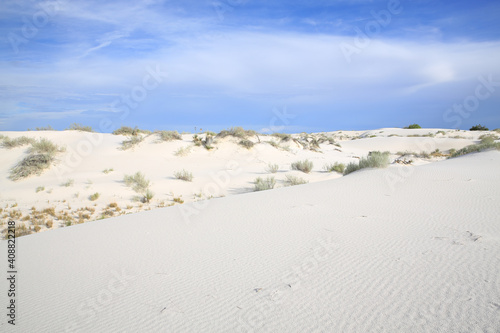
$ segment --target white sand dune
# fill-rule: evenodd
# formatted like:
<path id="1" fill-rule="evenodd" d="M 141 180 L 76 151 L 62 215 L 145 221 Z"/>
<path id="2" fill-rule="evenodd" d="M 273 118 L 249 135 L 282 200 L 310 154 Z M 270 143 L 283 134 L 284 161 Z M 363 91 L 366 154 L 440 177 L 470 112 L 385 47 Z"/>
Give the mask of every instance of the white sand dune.
<path id="1" fill-rule="evenodd" d="M 500 321 L 500 151 L 490 151 L 414 167 L 393 166 L 387 169 L 363 170 L 345 177 L 303 185 L 191 203 L 97 221 L 18 238 L 19 282 L 18 315 L 16 328 L 1 321 L 0 331 L 9 332 L 387 332 L 499 332 Z M 384 138 L 349 141 L 353 145 L 362 140 L 382 146 Z M 2 278 L 1 290 L 6 290 L 6 281 Z M 6 253 L 6 242 L 2 242 L 2 253 Z M 126 165 L 129 171 L 135 171 L 135 166 Z M 2 260 L 2 269 L 6 272 L 6 261 Z M 2 305 L 6 296 L 2 291 Z"/>

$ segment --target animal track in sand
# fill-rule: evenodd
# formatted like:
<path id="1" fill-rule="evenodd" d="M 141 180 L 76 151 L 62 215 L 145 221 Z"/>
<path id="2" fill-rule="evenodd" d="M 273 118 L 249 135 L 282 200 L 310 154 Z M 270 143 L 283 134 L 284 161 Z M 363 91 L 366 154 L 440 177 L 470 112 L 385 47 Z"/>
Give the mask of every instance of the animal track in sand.
<path id="1" fill-rule="evenodd" d="M 432 238 L 436 240 L 441 240 L 445 241 L 446 240 L 450 240 L 451 244 L 454 245 L 465 245 L 466 243 L 479 241 L 482 237 L 483 236 L 477 235 L 469 231 L 467 231 L 457 238 L 447 237 L 441 237 L 437 236 Z"/>

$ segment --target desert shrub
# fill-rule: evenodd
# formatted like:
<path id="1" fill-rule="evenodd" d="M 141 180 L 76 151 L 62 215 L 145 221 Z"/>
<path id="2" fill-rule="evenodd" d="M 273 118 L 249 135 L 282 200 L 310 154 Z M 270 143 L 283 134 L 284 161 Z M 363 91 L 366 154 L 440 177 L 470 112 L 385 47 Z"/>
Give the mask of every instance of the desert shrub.
<path id="1" fill-rule="evenodd" d="M 247 137 L 252 136 L 257 134 L 258 133 L 252 130 L 245 130 L 241 127 L 233 127 L 227 130 L 223 130 L 219 133 L 217 135 L 218 138 L 223 138 L 229 136 L 231 136 L 242 139 L 246 139 Z"/>
<path id="2" fill-rule="evenodd" d="M 123 126 L 113 131 L 112 134 L 117 135 L 130 135 L 134 136 L 138 134 L 138 132 L 137 128 L 134 129 L 130 127 L 126 126 Z"/>
<path id="3" fill-rule="evenodd" d="M 131 138 L 122 142 L 122 150 L 127 150 L 134 147 L 143 141 L 143 138 L 139 136 L 132 136 Z"/>
<path id="4" fill-rule="evenodd" d="M 274 177 L 270 177 L 264 178 L 259 177 L 254 180 L 255 191 L 259 191 L 273 189 L 276 183 L 276 181 Z"/>
<path id="5" fill-rule="evenodd" d="M 157 132 L 160 141 L 165 141 L 182 140 L 182 138 L 180 134 L 176 131 L 161 131 Z"/>
<path id="6" fill-rule="evenodd" d="M 174 177 L 177 179 L 178 179 L 191 182 L 193 178 L 193 177 L 192 173 L 183 169 L 182 171 L 178 171 L 174 173 Z"/>
<path id="7" fill-rule="evenodd" d="M 344 172 L 344 176 L 355 171 L 365 168 L 383 168 L 388 166 L 390 162 L 389 155 L 391 154 L 388 152 L 384 152 L 374 151 L 369 153 L 369 154 L 365 159 L 364 157 L 360 159 L 359 163 L 352 162 L 348 164 Z"/>
<path id="8" fill-rule="evenodd" d="M 93 127 L 88 126 L 84 126 L 80 124 L 74 123 L 72 124 L 71 124 L 69 128 L 66 129 L 69 130 L 75 130 L 79 131 L 94 132 L 92 128 Z"/>
<path id="9" fill-rule="evenodd" d="M 309 173 L 312 170 L 313 166 L 313 162 L 310 161 L 306 159 L 307 160 L 299 161 L 295 162 L 291 164 L 292 171 L 293 170 L 297 170 L 301 171 L 305 173 Z"/>
<path id="10" fill-rule="evenodd" d="M 149 189 L 147 189 L 143 196 L 142 202 L 145 203 L 149 203 L 152 198 L 154 197 L 154 193 Z"/>
<path id="11" fill-rule="evenodd" d="M 28 150 L 29 153 L 34 154 L 46 154 L 53 155 L 58 152 L 62 151 L 64 150 L 60 148 L 49 140 L 42 138 L 41 140 L 33 142 L 31 146 Z"/>
<path id="12" fill-rule="evenodd" d="M 184 200 L 182 198 L 178 197 L 174 197 L 173 200 L 173 201 L 177 203 L 182 204 L 184 203 Z"/>
<path id="13" fill-rule="evenodd" d="M 470 145 L 459 150 L 458 150 L 451 154 L 450 158 L 452 158 L 468 154 L 470 153 L 479 152 L 490 149 L 495 149 L 500 150 L 500 142 L 494 142 L 490 143 L 482 143 L 474 145 Z"/>
<path id="14" fill-rule="evenodd" d="M 239 141 L 239 145 L 240 145 L 248 149 L 251 149 L 255 144 L 251 141 L 246 139 L 242 139 L 244 140 Z"/>
<path id="15" fill-rule="evenodd" d="M 452 149 L 449 149 L 448 153 L 451 155 L 455 154 L 456 150 L 455 148 L 450 148 Z"/>
<path id="16" fill-rule="evenodd" d="M 22 224 L 16 225 L 14 230 L 15 238 L 17 238 L 23 236 L 32 234 L 32 231 L 28 228 L 26 226 L 23 222 Z M 8 234 L 8 229 L 5 229 L 4 232 L 4 237 L 7 238 L 9 234 Z M 10 233 L 11 236 L 13 234 L 11 233 Z"/>
<path id="17" fill-rule="evenodd" d="M 35 139 L 26 137 L 27 136 L 23 136 L 13 139 L 8 138 L 10 137 L 3 137 L 2 140 L 2 147 L 5 148 L 9 149 L 25 145 L 32 144 L 35 142 Z"/>
<path id="18" fill-rule="evenodd" d="M 124 177 L 124 181 L 127 186 L 132 187 L 132 188 L 135 192 L 142 193 L 146 192 L 146 191 L 150 185 L 150 181 L 145 178 L 145 175 L 140 172 L 136 172 L 136 174 L 132 175 L 125 175 Z"/>
<path id="19" fill-rule="evenodd" d="M 484 134 L 486 135 L 482 135 L 478 138 L 480 139 L 482 144 L 491 144 L 496 140 L 499 138 L 495 135 L 491 134 Z"/>
<path id="20" fill-rule="evenodd" d="M 38 131 L 52 131 L 54 130 L 51 125 L 48 125 L 44 127 L 36 127 L 35 130 Z"/>
<path id="21" fill-rule="evenodd" d="M 104 168 L 103 173 L 108 174 L 113 171 L 115 170 L 112 168 L 107 168 L 109 169 L 105 169 Z"/>
<path id="22" fill-rule="evenodd" d="M 330 172 L 334 171 L 339 173 L 343 173 L 345 169 L 345 165 L 342 163 L 335 162 L 334 164 L 325 164 L 324 166 L 324 170 L 328 172 Z"/>
<path id="23" fill-rule="evenodd" d="M 61 184 L 61 186 L 68 187 L 72 186 L 74 184 L 74 180 L 72 179 L 68 179 L 67 181 Z"/>
<path id="24" fill-rule="evenodd" d="M 45 187 L 43 186 L 38 186 L 36 189 L 36 193 L 40 192 L 45 190 Z"/>
<path id="25" fill-rule="evenodd" d="M 472 126 L 470 129 L 470 131 L 488 131 L 489 129 L 479 124 L 478 125 Z"/>
<path id="26" fill-rule="evenodd" d="M 184 146 L 186 147 L 181 147 L 176 151 L 175 151 L 174 155 L 177 156 L 185 156 L 189 154 L 191 149 L 191 146 Z"/>
<path id="27" fill-rule="evenodd" d="M 308 183 L 309 182 L 304 179 L 293 175 L 286 175 L 285 178 L 285 185 L 288 186 L 292 186 L 304 184 Z"/>
<path id="28" fill-rule="evenodd" d="M 47 228 L 52 228 L 53 224 L 53 223 L 52 219 L 51 221 L 46 222 L 46 224 L 45 224 Z"/>
<path id="29" fill-rule="evenodd" d="M 10 174 L 9 178 L 14 181 L 28 177 L 32 175 L 40 175 L 45 169 L 49 168 L 54 159 L 53 155 L 45 153 L 43 154 L 32 154 L 27 156 L 14 167 L 10 170 Z"/>
<path id="30" fill-rule="evenodd" d="M 420 125 L 416 124 L 412 124 L 406 127 L 403 128 L 405 129 L 420 129 L 421 127 Z"/>
<path id="31" fill-rule="evenodd" d="M 92 201 L 93 201 L 97 200 L 100 196 L 101 195 L 97 192 L 89 196 L 89 200 Z"/>
<path id="32" fill-rule="evenodd" d="M 266 168 L 266 171 L 270 173 L 276 173 L 279 169 L 279 165 L 277 164 L 273 164 L 269 163 Z"/>
<path id="33" fill-rule="evenodd" d="M 440 134 L 444 135 L 447 134 L 443 131 L 441 130 L 435 133 L 437 134 L 435 135 Z"/>
<path id="34" fill-rule="evenodd" d="M 280 139 L 281 141 L 286 142 L 292 140 L 292 136 L 290 134 L 282 133 L 273 133 L 272 136 Z"/>

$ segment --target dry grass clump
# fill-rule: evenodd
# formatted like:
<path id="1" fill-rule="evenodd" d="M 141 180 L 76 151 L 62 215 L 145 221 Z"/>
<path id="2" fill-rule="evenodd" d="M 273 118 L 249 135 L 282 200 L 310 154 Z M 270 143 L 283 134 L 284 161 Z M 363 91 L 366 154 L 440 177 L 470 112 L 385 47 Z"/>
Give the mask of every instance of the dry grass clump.
<path id="1" fill-rule="evenodd" d="M 481 144 L 490 144 L 494 143 L 494 141 L 499 139 L 499 137 L 493 134 L 485 134 L 483 135 L 482 135 L 478 138 L 481 140 Z"/>
<path id="2" fill-rule="evenodd" d="M 69 187 L 74 185 L 74 179 L 68 179 L 67 181 L 61 184 L 61 186 L 65 187 Z"/>
<path id="3" fill-rule="evenodd" d="M 15 236 L 15 238 L 21 237 L 27 235 L 29 235 L 33 233 L 26 225 L 25 223 L 19 223 L 21 224 L 16 224 L 14 232 Z M 5 229 L 4 232 L 4 238 L 7 239 L 9 234 L 12 235 L 12 233 L 8 233 L 8 229 Z"/>
<path id="4" fill-rule="evenodd" d="M 313 162 L 310 161 L 306 159 L 307 160 L 299 161 L 295 162 L 291 164 L 292 171 L 293 170 L 297 170 L 301 171 L 305 173 L 309 173 L 312 170 L 313 166 Z"/>
<path id="5" fill-rule="evenodd" d="M 145 175 L 140 172 L 135 173 L 137 174 L 131 175 L 124 175 L 124 181 L 127 186 L 131 187 L 134 191 L 143 195 L 140 199 L 143 203 L 149 203 L 152 198 L 154 197 L 154 193 L 149 189 L 150 181 L 145 178 Z"/>
<path id="6" fill-rule="evenodd" d="M 103 173 L 108 174 L 113 171 L 115 170 L 112 168 L 107 168 L 109 169 L 105 169 L 104 168 Z"/>
<path id="7" fill-rule="evenodd" d="M 139 136 L 132 136 L 130 139 L 122 141 L 122 150 L 126 150 L 130 149 L 134 147 L 140 143 L 144 140 L 143 137 Z"/>
<path id="8" fill-rule="evenodd" d="M 127 126 L 123 126 L 119 128 L 112 132 L 112 134 L 117 135 L 124 135 L 137 136 L 137 135 L 142 133 L 145 134 L 151 134 L 151 131 L 138 129 L 138 127 L 132 128 Z"/>
<path id="9" fill-rule="evenodd" d="M 332 172 L 334 171 L 339 173 L 343 173 L 345 170 L 345 165 L 342 163 L 335 162 L 334 164 L 325 164 L 323 169 L 328 172 Z"/>
<path id="10" fill-rule="evenodd" d="M 177 179 L 178 179 L 191 182 L 193 180 L 193 176 L 192 173 L 184 169 L 182 171 L 178 171 L 174 173 L 174 177 Z"/>
<path id="11" fill-rule="evenodd" d="M 15 166 L 11 169 L 9 178 L 14 181 L 26 178 L 32 175 L 40 175 L 44 170 L 49 168 L 54 160 L 54 156 L 50 154 L 44 153 L 46 154 L 31 154 L 26 157 Z"/>
<path id="12" fill-rule="evenodd" d="M 178 197 L 174 197 L 173 200 L 173 201 L 177 203 L 182 204 L 184 203 L 184 200 L 182 198 Z"/>
<path id="13" fill-rule="evenodd" d="M 255 179 L 254 183 L 254 187 L 255 191 L 261 191 L 266 190 L 273 189 L 276 183 L 275 177 L 271 177 L 263 178 L 259 177 Z"/>
<path id="14" fill-rule="evenodd" d="M 285 178 L 285 185 L 287 186 L 291 186 L 300 185 L 308 183 L 308 181 L 300 177 L 299 177 L 292 175 L 286 175 Z"/>
<path id="15" fill-rule="evenodd" d="M 254 142 L 251 141 L 246 139 L 242 139 L 238 144 L 248 149 L 250 149 L 255 145 Z"/>
<path id="16" fill-rule="evenodd" d="M 180 134 L 176 131 L 159 131 L 155 133 L 157 133 L 159 137 L 159 141 L 162 142 L 166 142 L 176 140 L 182 140 L 182 138 Z"/>
<path id="17" fill-rule="evenodd" d="M 491 143 L 485 142 L 487 143 L 482 143 L 474 145 L 470 145 L 454 152 L 452 153 L 450 152 L 451 156 L 449 157 L 452 158 L 464 155 L 471 153 L 485 151 L 483 150 L 495 149 L 500 150 L 500 142 L 489 142 Z"/>
<path id="18" fill-rule="evenodd" d="M 272 136 L 278 138 L 282 141 L 285 142 L 290 141 L 292 140 L 292 136 L 290 134 L 282 133 L 273 133 Z"/>
<path id="19" fill-rule="evenodd" d="M 100 197 L 100 193 L 96 192 L 95 193 L 89 196 L 89 200 L 91 201 L 95 201 Z"/>
<path id="20" fill-rule="evenodd" d="M 364 158 L 364 157 L 360 159 L 359 163 L 352 162 L 348 164 L 344 172 L 344 176 L 355 171 L 365 168 L 384 168 L 388 166 L 390 162 L 389 158 L 390 154 L 389 152 L 384 152 L 374 151 L 369 153 L 368 157 Z"/>
<path id="21" fill-rule="evenodd" d="M 186 147 L 181 147 L 173 154 L 176 156 L 185 156 L 189 154 L 191 150 L 191 146 L 184 146 Z"/>
<path id="22" fill-rule="evenodd" d="M 51 142 L 51 141 L 44 138 L 43 138 L 38 141 L 33 142 L 28 150 L 29 154 L 47 154 L 54 155 L 58 152 L 60 152 L 64 151 L 64 149 Z"/>
<path id="23" fill-rule="evenodd" d="M 266 168 L 266 171 L 270 173 L 277 173 L 277 172 L 279 169 L 279 165 L 277 164 L 273 164 L 269 163 Z"/>
<path id="24" fill-rule="evenodd" d="M 84 126 L 80 124 L 74 123 L 72 123 L 69 128 L 65 129 L 68 130 L 73 130 L 89 132 L 94 132 L 92 128 L 93 127 L 88 126 Z"/>
<path id="25" fill-rule="evenodd" d="M 3 136 L 1 145 L 3 148 L 10 149 L 21 146 L 35 143 L 35 139 L 26 137 L 27 136 L 23 136 L 13 139 L 11 139 L 8 137 Z"/>
<path id="26" fill-rule="evenodd" d="M 223 130 L 219 133 L 217 135 L 218 138 L 224 138 L 228 136 L 237 137 L 235 138 L 245 139 L 250 136 L 253 136 L 257 134 L 257 132 L 252 130 L 245 130 L 241 127 L 233 127 L 227 130 Z"/>

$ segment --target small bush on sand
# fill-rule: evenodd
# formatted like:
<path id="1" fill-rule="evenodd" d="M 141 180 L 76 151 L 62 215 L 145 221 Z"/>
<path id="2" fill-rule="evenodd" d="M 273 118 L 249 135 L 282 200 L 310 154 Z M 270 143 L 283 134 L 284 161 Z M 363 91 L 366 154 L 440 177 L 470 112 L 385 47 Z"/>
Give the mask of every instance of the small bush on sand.
<path id="1" fill-rule="evenodd" d="M 109 169 L 105 169 L 104 168 L 103 173 L 108 174 L 113 171 L 115 170 L 112 168 L 107 168 Z"/>
<path id="2" fill-rule="evenodd" d="M 89 196 L 89 200 L 92 201 L 93 201 L 97 200 L 100 196 L 101 195 L 97 192 Z"/>
<path id="3" fill-rule="evenodd" d="M 66 129 L 69 130 L 75 130 L 79 131 L 94 132 L 92 128 L 93 127 L 88 126 L 84 126 L 80 124 L 74 123 L 72 124 L 71 124 L 69 128 Z"/>
<path id="4" fill-rule="evenodd" d="M 223 130 L 219 133 L 217 135 L 218 138 L 223 138 L 227 136 L 231 136 L 242 139 L 246 139 L 247 137 L 252 136 L 257 134 L 258 133 L 252 130 L 245 130 L 241 127 L 233 127 L 227 130 Z"/>
<path id="5" fill-rule="evenodd" d="M 343 173 L 345 169 L 345 165 L 342 163 L 335 162 L 334 164 L 325 164 L 324 166 L 324 170 L 328 172 L 330 172 L 334 171 L 339 173 Z"/>
<path id="6" fill-rule="evenodd" d="M 344 172 L 345 175 L 364 168 L 384 168 L 388 166 L 390 162 L 389 155 L 391 154 L 388 152 L 384 152 L 374 151 L 369 153 L 368 157 L 360 159 L 359 163 L 352 162 L 348 164 Z"/>
<path id="7" fill-rule="evenodd" d="M 252 141 L 245 139 L 244 139 L 240 141 L 239 144 L 240 145 L 248 149 L 250 149 L 255 145 Z"/>
<path id="8" fill-rule="evenodd" d="M 276 173 L 279 169 L 279 165 L 277 164 L 272 164 L 270 162 L 266 168 L 266 171 L 270 173 Z"/>
<path id="9" fill-rule="evenodd" d="M 74 180 L 72 179 L 68 179 L 67 181 L 61 184 L 61 186 L 68 187 L 72 186 L 74 184 Z"/>
<path id="10" fill-rule="evenodd" d="M 182 140 L 182 138 L 180 134 L 176 131 L 159 131 L 157 133 L 159 137 L 160 142 L 164 141 L 165 142 L 176 140 Z"/>
<path id="11" fill-rule="evenodd" d="M 300 177 L 295 176 L 291 175 L 286 175 L 285 178 L 285 185 L 287 186 L 291 186 L 300 185 L 308 183 L 308 181 Z"/>
<path id="12" fill-rule="evenodd" d="M 292 140 L 292 136 L 290 134 L 282 133 L 273 133 L 272 136 L 280 139 L 281 141 L 286 142 Z"/>
<path id="13" fill-rule="evenodd" d="M 40 175 L 44 170 L 49 168 L 54 160 L 53 155 L 45 153 L 43 154 L 32 154 L 27 156 L 14 167 L 10 170 L 10 174 L 9 178 L 14 181 L 28 177 L 32 175 Z"/>
<path id="14" fill-rule="evenodd" d="M 417 124 L 412 124 L 406 127 L 403 128 L 405 129 L 421 129 L 421 126 Z"/>
<path id="15" fill-rule="evenodd" d="M 149 189 L 147 189 L 143 196 L 142 202 L 145 203 L 149 203 L 152 198 L 154 197 L 154 193 Z"/>
<path id="16" fill-rule="evenodd" d="M 28 150 L 29 153 L 34 154 L 48 154 L 53 155 L 58 152 L 64 151 L 65 150 L 59 147 L 55 144 L 48 140 L 44 138 L 41 139 L 41 140 L 33 142 L 31 147 Z"/>
<path id="17" fill-rule="evenodd" d="M 488 131 L 489 129 L 479 124 L 478 125 L 472 126 L 470 129 L 470 131 Z"/>
<path id="18" fill-rule="evenodd" d="M 176 151 L 175 151 L 174 155 L 177 156 L 185 156 L 189 154 L 191 150 L 191 146 L 184 146 L 186 147 L 181 147 Z"/>
<path id="19" fill-rule="evenodd" d="M 494 143 L 494 141 L 498 139 L 498 136 L 491 134 L 484 134 L 486 135 L 482 135 L 478 138 L 481 140 L 481 144 L 490 144 Z"/>
<path id="20" fill-rule="evenodd" d="M 191 182 L 193 180 L 193 176 L 192 173 L 183 169 L 182 171 L 178 171 L 174 173 L 174 177 L 177 179 L 178 179 Z"/>
<path id="21" fill-rule="evenodd" d="M 264 178 L 259 177 L 254 180 L 255 191 L 259 191 L 273 189 L 276 183 L 276 181 L 274 177 L 270 177 Z"/>
<path id="22" fill-rule="evenodd" d="M 137 174 L 131 175 L 125 175 L 124 177 L 124 181 L 127 186 L 132 187 L 132 188 L 135 192 L 142 193 L 146 192 L 150 185 L 150 181 L 145 178 L 145 175 L 140 172 L 135 173 Z"/>
<path id="23" fill-rule="evenodd" d="M 137 126 L 135 129 L 127 126 L 123 126 L 117 129 L 112 132 L 113 135 L 129 135 L 133 136 L 137 135 L 139 130 L 138 131 Z"/>
<path id="24" fill-rule="evenodd" d="M 307 160 L 299 161 L 295 162 L 291 164 L 292 171 L 293 170 L 297 170 L 301 171 L 305 173 L 309 173 L 312 169 L 313 167 L 313 163 L 310 161 L 306 159 Z"/>
<path id="25" fill-rule="evenodd" d="M 35 139 L 29 138 L 25 136 L 24 136 L 19 137 L 14 139 L 10 139 L 9 137 L 3 137 L 2 140 L 2 147 L 5 148 L 9 149 L 25 145 L 32 144 L 35 142 Z"/>
<path id="26" fill-rule="evenodd" d="M 122 150 L 127 150 L 134 147 L 143 141 L 143 138 L 139 136 L 133 136 L 128 140 L 124 140 L 122 143 Z"/>
<path id="27" fill-rule="evenodd" d="M 474 145 L 470 145 L 459 150 L 458 150 L 451 154 L 450 158 L 452 158 L 468 154 L 470 153 L 479 152 L 490 149 L 495 149 L 500 150 L 500 142 L 495 142 L 491 143 L 482 143 Z"/>
<path id="28" fill-rule="evenodd" d="M 36 189 L 36 193 L 40 192 L 45 190 L 45 187 L 43 186 L 38 186 Z"/>

